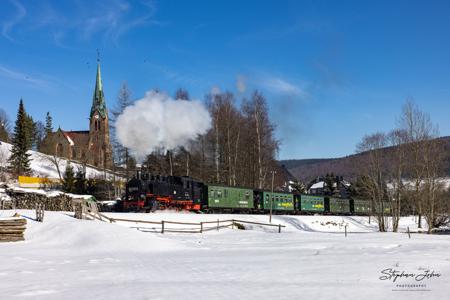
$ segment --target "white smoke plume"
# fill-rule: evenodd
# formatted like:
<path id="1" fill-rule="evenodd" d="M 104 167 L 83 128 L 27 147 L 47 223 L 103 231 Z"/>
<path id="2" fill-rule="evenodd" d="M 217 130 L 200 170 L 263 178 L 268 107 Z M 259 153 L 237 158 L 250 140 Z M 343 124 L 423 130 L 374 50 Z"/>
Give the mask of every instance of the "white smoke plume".
<path id="1" fill-rule="evenodd" d="M 198 135 L 203 134 L 211 127 L 211 118 L 208 111 L 202 103 L 198 101 L 175 100 L 163 93 L 151 91 L 145 94 L 145 97 L 137 101 L 131 106 L 127 107 L 121 115 L 117 118 L 116 125 L 116 131 L 119 142 L 125 147 L 129 149 L 138 160 L 142 160 L 145 156 L 158 148 L 162 148 L 170 150 L 180 146 L 186 146 L 189 141 L 195 139 Z"/>

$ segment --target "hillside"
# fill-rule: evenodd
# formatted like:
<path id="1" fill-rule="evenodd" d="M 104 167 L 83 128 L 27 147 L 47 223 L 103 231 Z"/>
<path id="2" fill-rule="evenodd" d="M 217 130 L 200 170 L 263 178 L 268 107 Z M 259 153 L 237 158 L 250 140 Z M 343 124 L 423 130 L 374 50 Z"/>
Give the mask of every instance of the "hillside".
<path id="1" fill-rule="evenodd" d="M 288 160 L 281 160 L 280 164 L 284 165 L 294 176 L 303 182 L 307 183 L 318 176 L 321 176 L 330 173 L 341 176 L 348 180 L 354 180 L 364 158 L 367 152 L 362 152 L 364 153 L 355 154 L 339 158 L 312 159 Z M 384 148 L 384 158 L 386 163 L 392 160 L 395 147 Z M 440 138 L 444 141 L 446 148 L 446 155 L 448 161 L 450 158 L 450 136 Z M 447 163 L 447 173 L 450 174 L 450 169 Z"/>
<path id="2" fill-rule="evenodd" d="M 58 170 L 55 163 L 55 159 L 51 156 L 35 151 L 29 150 L 28 153 L 32 155 L 30 156 L 31 160 L 30 166 L 32 170 L 32 176 L 40 177 L 53 178 L 59 178 Z M 0 170 L 6 168 L 12 145 L 4 142 L 0 142 Z M 109 178 L 113 176 L 110 172 L 99 169 L 92 166 L 86 166 L 86 178 L 102 178 L 105 176 Z M 57 160 L 59 169 L 62 175 L 64 173 L 68 160 L 61 158 Z M 75 171 L 83 167 L 81 163 L 71 162 L 71 164 Z"/>

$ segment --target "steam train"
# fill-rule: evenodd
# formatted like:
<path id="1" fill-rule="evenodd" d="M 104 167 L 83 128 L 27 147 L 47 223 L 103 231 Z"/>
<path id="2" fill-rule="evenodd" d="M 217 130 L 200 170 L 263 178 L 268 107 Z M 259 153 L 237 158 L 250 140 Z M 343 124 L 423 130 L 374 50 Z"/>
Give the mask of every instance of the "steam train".
<path id="1" fill-rule="evenodd" d="M 331 214 L 354 215 L 367 215 L 381 209 L 386 213 L 390 213 L 389 206 L 386 202 L 380 207 L 372 207 L 370 201 L 359 199 L 346 199 L 317 195 L 309 195 L 284 192 L 273 192 L 240 187 L 235 187 L 213 184 L 205 184 L 190 177 L 164 176 L 139 173 L 127 183 L 125 195 L 118 205 L 118 211 L 143 211 L 148 212 L 167 208 L 207 213 L 268 213 L 271 209 L 273 213 L 284 214 Z"/>

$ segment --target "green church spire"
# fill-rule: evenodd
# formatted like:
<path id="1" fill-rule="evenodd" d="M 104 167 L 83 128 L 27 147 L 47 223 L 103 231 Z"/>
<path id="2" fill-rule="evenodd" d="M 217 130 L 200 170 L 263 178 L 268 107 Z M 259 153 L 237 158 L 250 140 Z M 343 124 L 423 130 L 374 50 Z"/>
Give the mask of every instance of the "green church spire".
<path id="1" fill-rule="evenodd" d="M 98 111 L 101 117 L 105 119 L 107 112 L 106 107 L 106 103 L 104 97 L 102 82 L 101 77 L 100 64 L 98 61 L 97 66 L 96 83 L 93 97 L 93 101 L 90 116 L 92 118 L 95 112 Z"/>

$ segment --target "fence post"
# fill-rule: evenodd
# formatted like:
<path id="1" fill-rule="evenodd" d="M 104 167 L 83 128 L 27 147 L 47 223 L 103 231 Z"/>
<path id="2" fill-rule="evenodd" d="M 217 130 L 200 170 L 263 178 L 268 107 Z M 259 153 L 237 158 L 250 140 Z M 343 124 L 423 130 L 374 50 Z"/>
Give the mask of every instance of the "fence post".
<path id="1" fill-rule="evenodd" d="M 217 219 L 217 231 L 219 231 L 219 219 Z"/>
<path id="2" fill-rule="evenodd" d="M 200 233 L 204 232 L 203 231 L 203 222 L 200 222 Z"/>
<path id="3" fill-rule="evenodd" d="M 161 233 L 164 234 L 164 221 L 161 221 L 162 228 L 161 229 Z"/>
<path id="4" fill-rule="evenodd" d="M 234 220 L 231 220 L 232 224 L 230 225 L 232 225 L 232 229 L 234 229 Z"/>
<path id="5" fill-rule="evenodd" d="M 407 230 L 407 231 L 409 239 L 411 238 L 410 233 L 410 229 L 408 225 Z"/>
<path id="6" fill-rule="evenodd" d="M 281 224 L 278 224 L 278 233 L 281 233 Z"/>
<path id="7" fill-rule="evenodd" d="M 349 225 L 345 225 L 345 237 L 347 237 L 347 226 Z"/>

